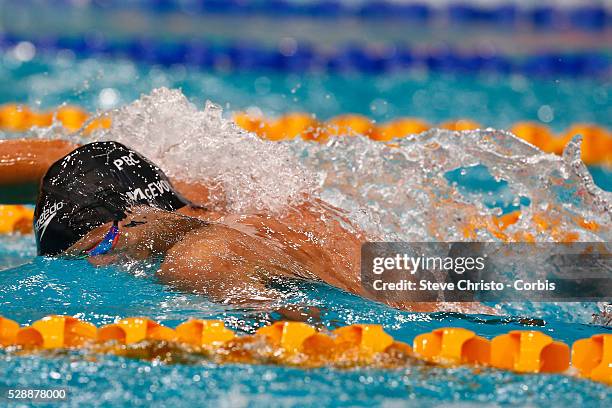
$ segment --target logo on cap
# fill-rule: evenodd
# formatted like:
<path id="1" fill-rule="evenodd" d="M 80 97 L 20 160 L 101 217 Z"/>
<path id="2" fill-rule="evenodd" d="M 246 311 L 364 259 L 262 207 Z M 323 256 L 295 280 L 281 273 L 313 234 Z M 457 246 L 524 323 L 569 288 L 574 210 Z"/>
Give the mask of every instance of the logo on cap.
<path id="1" fill-rule="evenodd" d="M 48 226 L 51 221 L 56 215 L 58 211 L 64 207 L 64 203 L 61 201 L 55 203 L 49 207 L 46 206 L 36 222 L 35 225 L 36 230 L 40 233 L 39 239 L 43 239 L 42 238 Z"/>

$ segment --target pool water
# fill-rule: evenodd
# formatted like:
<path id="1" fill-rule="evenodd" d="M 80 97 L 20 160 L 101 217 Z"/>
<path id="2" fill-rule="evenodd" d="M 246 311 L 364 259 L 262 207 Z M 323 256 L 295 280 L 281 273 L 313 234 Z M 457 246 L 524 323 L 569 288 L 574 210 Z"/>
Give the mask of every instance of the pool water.
<path id="1" fill-rule="evenodd" d="M 147 405 L 148 401 L 185 406 L 202 401 L 223 406 L 337 405 L 346 406 L 369 406 L 374 403 L 431 406 L 450 401 L 507 403 L 521 405 L 568 404 L 578 401 L 581 406 L 598 406 L 612 397 L 610 387 L 585 380 L 553 375 L 519 375 L 493 370 L 475 373 L 469 368 L 447 369 L 417 367 L 391 371 L 380 371 L 363 369 L 346 371 L 323 369 L 311 370 L 277 367 L 257 367 L 237 365 L 219 366 L 208 364 L 192 366 L 159 364 L 102 356 L 91 362 L 74 355 L 61 357 L 7 357 L 0 359 L 3 375 L 1 385 L 9 387 L 70 387 L 70 405 L 75 406 L 95 400 L 107 406 L 121 405 L 129 401 L 136 405 Z M 156 281 L 153 275 L 155 265 L 140 264 L 121 269 L 113 267 L 94 268 L 85 261 L 67 261 L 33 258 L 33 239 L 28 236 L 0 238 L 0 266 L 24 262 L 0 272 L 0 311 L 22 323 L 29 323 L 48 314 L 66 313 L 99 325 L 110 323 L 121 317 L 146 315 L 172 327 L 190 317 L 223 319 L 229 327 L 248 333 L 275 318 L 273 314 L 256 309 L 244 310 L 211 303 L 198 296 L 173 291 Z M 397 339 L 410 342 L 415 335 L 439 327 L 452 326 L 465 327 L 489 338 L 514 329 L 537 329 L 568 343 L 609 329 L 585 324 L 596 308 L 590 304 L 540 307 L 518 313 L 509 306 L 508 316 L 534 316 L 534 312 L 544 318 L 526 321 L 516 317 L 467 316 L 448 314 L 416 314 L 401 312 L 320 284 L 294 283 L 287 291 L 288 297 L 279 303 L 316 306 L 322 310 L 321 319 L 311 323 L 329 328 L 355 323 L 380 323 Z"/>
<path id="2" fill-rule="evenodd" d="M 453 402 L 494 402 L 499 404 L 563 406 L 578 402 L 582 406 L 600 406 L 612 397 L 612 391 L 608 386 L 585 380 L 555 375 L 520 375 L 494 370 L 477 373 L 468 368 L 451 369 L 415 367 L 389 371 L 361 369 L 344 371 L 327 369 L 305 370 L 285 367 L 199 364 L 194 366 L 166 365 L 101 355 L 94 361 L 83 360 L 76 354 L 59 357 L 3 357 L 1 387 L 70 387 L 69 405 L 78 406 L 96 401 L 106 406 L 120 406 L 129 401 L 137 406 L 146 405 L 151 401 L 182 406 L 203 402 L 225 406 L 338 405 L 342 406 L 401 405 L 430 406 Z M 0 241 L 1 265 L 19 260 L 25 264 L 0 271 L 0 311 L 22 323 L 29 323 L 48 314 L 66 313 L 99 325 L 110 323 L 121 317 L 146 315 L 172 327 L 190 317 L 223 319 L 230 328 L 248 333 L 278 317 L 263 310 L 234 308 L 211 303 L 199 296 L 176 292 L 157 282 L 153 275 L 155 265 L 132 265 L 128 270 L 112 267 L 94 268 L 85 261 L 65 261 L 34 258 L 32 237 L 2 237 Z M 568 343 L 610 329 L 586 324 L 596 308 L 590 304 L 552 305 L 518 312 L 509 305 L 507 317 L 468 316 L 452 314 L 418 314 L 402 312 L 340 291 L 323 284 L 293 283 L 287 291 L 288 295 L 280 304 L 310 305 L 321 308 L 321 319 L 311 323 L 331 329 L 353 323 L 380 323 L 397 339 L 410 342 L 415 335 L 441 327 L 451 326 L 467 328 L 489 338 L 514 329 L 536 329 Z M 535 312 L 544 319 L 522 320 L 517 316 L 535 316 Z"/>
<path id="3" fill-rule="evenodd" d="M 451 132 L 433 130 L 420 139 L 402 141 L 396 150 L 363 138 L 343 139 L 323 146 L 297 141 L 273 144 L 248 136 L 229 125 L 219 107 L 209 105 L 202 109 L 204 99 L 210 99 L 232 110 L 256 106 L 270 115 L 292 110 L 311 111 L 324 118 L 351 110 L 384 120 L 403 115 L 419 116 L 433 122 L 458 117 L 471 118 L 501 129 L 518 120 L 538 119 L 538 110 L 546 104 L 554 114 L 545 119 L 558 132 L 574 121 L 588 121 L 611 126 L 610 84 L 578 80 L 556 83 L 524 78 L 480 78 L 411 73 L 372 78 L 301 75 L 278 77 L 271 73 L 230 74 L 190 73 L 180 68 L 146 68 L 127 62 L 76 59 L 66 55 L 38 58 L 28 63 L 0 63 L 0 102 L 17 101 L 48 108 L 65 101 L 94 110 L 125 106 L 113 113 L 113 127 L 92 137 L 101 140 L 113 139 L 135 146 L 173 176 L 191 179 L 208 178 L 224 185 L 230 209 L 281 211 L 282 204 L 293 203 L 302 192 L 317 195 L 340 208 L 373 238 L 408 240 L 461 239 L 454 223 L 464 215 L 495 216 L 519 208 L 526 216 L 514 229 L 535 232 L 530 215 L 563 207 L 580 216 L 600 223 L 604 228 L 596 233 L 579 229 L 571 217 L 559 215 L 561 228 L 578 229 L 583 240 L 609 241 L 609 194 L 590 183 L 586 168 L 574 164 L 576 143 L 563 158 L 545 155 L 505 133 L 477 131 L 459 137 Z M 69 406 L 173 405 L 252 406 L 426 406 L 484 404 L 531 406 L 607 406 L 612 402 L 612 387 L 590 381 L 559 375 L 521 375 L 489 369 L 412 367 L 387 371 L 367 369 L 343 370 L 207 364 L 171 365 L 106 356 L 89 361 L 76 353 L 62 356 L 0 356 L 0 387 L 70 387 Z M 172 327 L 189 318 L 218 318 L 237 331 L 247 333 L 280 317 L 274 311 L 214 304 L 199 295 L 177 292 L 155 279 L 156 261 L 95 269 L 86 262 L 37 258 L 32 236 L 1 236 L 0 241 L 0 314 L 26 325 L 48 314 L 68 314 L 101 326 L 127 316 L 148 316 Z M 410 313 L 399 311 L 318 283 L 288 282 L 277 305 L 318 306 L 322 316 L 310 323 L 329 329 L 355 323 L 378 323 L 399 341 L 411 343 L 415 335 L 443 326 L 464 327 L 488 338 L 516 329 L 536 329 L 566 343 L 611 330 L 592 324 L 592 315 L 600 310 L 595 303 L 500 304 L 501 317 Z M 80 139 L 59 129 L 33 132 L 34 136 Z M 441 219 L 445 223 L 432 235 L 425 227 Z M 609 173 L 599 168 L 601 184 L 609 186 Z M 179 91 L 150 90 L 162 86 L 183 89 Z M 357 93 L 347 90 L 357 82 L 363 85 Z M 478 239 L 492 239 L 484 231 Z M 141 92 L 148 94 L 133 104 Z M 553 239 L 544 233 L 538 239 Z"/>
<path id="4" fill-rule="evenodd" d="M 405 71 L 378 75 L 314 73 L 280 73 L 272 71 L 212 72 L 189 69 L 183 66 L 163 67 L 140 64 L 127 60 L 79 59 L 69 52 L 51 56 L 42 55 L 24 63 L 5 53 L 4 64 L 0 64 L 0 103 L 19 102 L 43 109 L 54 108 L 63 103 L 73 103 L 92 111 L 117 107 L 130 102 L 158 87 L 179 88 L 191 100 L 201 106 L 208 98 L 229 111 L 238 111 L 255 108 L 270 116 L 295 111 L 315 113 L 322 120 L 344 113 L 364 114 L 378 121 L 386 121 L 402 116 L 418 117 L 433 123 L 462 118 L 475 120 L 486 126 L 504 129 L 519 121 L 539 121 L 550 126 L 554 132 L 560 132 L 577 122 L 589 122 L 610 128 L 612 124 L 612 83 L 609 79 L 530 77 L 515 75 L 491 75 L 447 74 L 423 71 Z"/>

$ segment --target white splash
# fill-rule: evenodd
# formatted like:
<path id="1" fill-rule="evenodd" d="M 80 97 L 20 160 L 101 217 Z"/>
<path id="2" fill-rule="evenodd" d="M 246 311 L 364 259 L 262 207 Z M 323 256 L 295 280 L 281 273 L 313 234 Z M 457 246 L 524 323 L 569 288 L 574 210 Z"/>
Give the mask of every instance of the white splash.
<path id="1" fill-rule="evenodd" d="M 559 231 L 578 233 L 578 241 L 610 241 L 612 194 L 597 187 L 580 157 L 580 137 L 569 143 L 562 157 L 545 153 L 507 132 L 490 129 L 460 132 L 436 129 L 395 141 L 389 145 L 360 137 L 337 137 L 325 145 L 297 140 L 285 142 L 268 142 L 239 128 L 230 120 L 223 117 L 221 108 L 209 102 L 201 111 L 179 91 L 160 88 L 128 105 L 111 112 L 112 128 L 94 134 L 94 140 L 115 140 L 133 148 L 148 157 L 173 178 L 220 186 L 224 196 L 212 197 L 227 202 L 229 209 L 236 212 L 259 210 L 279 211 L 310 196 L 319 196 L 349 214 L 349 218 L 373 239 L 415 241 L 463 241 L 467 239 L 462 228 L 474 220 L 499 216 L 499 208 L 489 208 L 483 202 L 484 196 L 475 194 L 468 197 L 445 178 L 446 172 L 479 164 L 485 166 L 495 179 L 507 181 L 514 195 L 529 198 L 530 205 L 521 207 L 522 217 L 507 229 L 506 234 L 529 233 L 537 241 L 551 242 L 559 239 Z M 556 227 L 545 231 L 538 227 L 533 216 L 541 213 L 555 221 Z M 80 136 L 61 134 L 60 128 L 54 126 L 39 132 L 38 137 L 61 137 L 73 139 Z M 500 238 L 483 227 L 469 240 L 496 241 Z M 597 223 L 600 229 L 587 229 L 580 220 Z M 81 136 L 80 142 L 93 140 Z"/>
<path id="2" fill-rule="evenodd" d="M 232 211 L 262 210 L 277 210 L 285 205 L 300 202 L 305 194 L 312 193 L 315 183 L 314 174 L 298 163 L 293 154 L 285 145 L 266 142 L 239 128 L 230 120 L 223 118 L 221 108 L 209 102 L 201 111 L 179 91 L 160 88 L 132 103 L 112 112 L 112 128 L 96 135 L 99 140 L 112 140 L 120 142 L 138 151 L 160 166 L 170 177 L 187 181 L 199 181 L 214 186 L 219 186 L 224 196 L 215 198 L 225 201 Z"/>
<path id="3" fill-rule="evenodd" d="M 317 171 L 323 181 L 321 194 L 326 200 L 352 214 L 352 219 L 373 235 L 389 240 L 420 241 L 466 241 L 461 229 L 471 221 L 499 215 L 499 208 L 489 208 L 483 204 L 483 195 L 464 196 L 459 188 L 446 180 L 445 173 L 456 169 L 484 164 L 496 180 L 506 180 L 515 196 L 527 197 L 531 203 L 521 208 L 522 215 L 519 221 L 508 228 L 507 233 L 528 232 L 538 241 L 555 241 L 560 231 L 579 233 L 578 241 L 609 241 L 612 194 L 597 187 L 580 157 L 580 139 L 576 138 L 567 147 L 563 157 L 547 154 L 507 132 L 492 130 L 457 132 L 433 129 L 425 133 L 398 140 L 395 145 L 387 145 L 361 137 L 339 137 L 325 146 L 298 141 L 292 142 L 292 147 L 310 169 Z M 558 224 L 555 229 L 541 231 L 531 217 L 537 213 L 552 217 Z M 500 239 L 482 227 L 472 240 L 495 241 Z M 598 223 L 601 228 L 595 232 L 585 228 L 580 224 L 581 219 Z"/>

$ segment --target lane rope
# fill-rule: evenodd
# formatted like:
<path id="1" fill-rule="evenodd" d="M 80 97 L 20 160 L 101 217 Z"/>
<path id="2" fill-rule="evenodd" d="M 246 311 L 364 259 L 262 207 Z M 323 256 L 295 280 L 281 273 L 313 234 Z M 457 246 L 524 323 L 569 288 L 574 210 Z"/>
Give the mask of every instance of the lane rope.
<path id="1" fill-rule="evenodd" d="M 79 57 L 124 58 L 148 64 L 155 64 L 163 66 L 184 65 L 216 70 L 267 70 L 297 72 L 359 72 L 374 74 L 412 69 L 425 69 L 438 72 L 520 74 L 528 76 L 553 76 L 609 78 L 612 71 L 612 61 L 607 53 L 597 50 L 568 52 L 542 51 L 532 55 L 513 56 L 497 53 L 484 55 L 480 52 L 446 48 L 423 48 L 415 49 L 403 44 L 380 45 L 374 44 L 348 44 L 335 47 L 322 46 L 299 42 L 289 52 L 281 46 L 275 47 L 248 41 L 237 40 L 219 43 L 202 40 L 172 40 L 149 38 L 134 38 L 118 41 L 105 39 L 95 35 L 83 34 L 77 37 L 54 36 L 26 37 L 0 31 L 0 49 L 9 51 L 25 44 L 39 53 L 68 50 Z"/>
<path id="2" fill-rule="evenodd" d="M 520 373 L 548 373 L 573 375 L 612 385 L 612 334 L 599 334 L 574 342 L 571 347 L 541 332 L 532 330 L 514 330 L 489 340 L 463 328 L 442 328 L 415 336 L 412 345 L 396 340 L 377 324 L 355 324 L 338 328 L 332 331 L 318 330 L 306 323 L 283 321 L 259 328 L 253 335 L 240 335 L 224 326 L 223 321 L 192 319 L 180 324 L 175 328 L 166 327 L 146 317 L 131 317 L 100 327 L 70 316 L 50 315 L 23 327 L 14 321 L 0 316 L 0 344 L 6 351 L 21 354 L 53 350 L 77 349 L 99 354 L 112 354 L 130 358 L 162 360 L 171 363 L 182 363 L 194 358 L 204 358 L 219 363 L 274 364 L 312 368 L 317 367 L 335 367 L 339 368 L 362 367 L 397 368 L 417 364 L 427 364 L 449 367 L 464 365 L 495 368 Z"/>
<path id="3" fill-rule="evenodd" d="M 377 141 L 387 142 L 414 134 L 418 134 L 433 128 L 439 128 L 460 131 L 483 129 L 487 127 L 468 119 L 453 120 L 433 125 L 421 119 L 406 117 L 379 124 L 362 115 L 350 114 L 339 115 L 323 122 L 317 120 L 313 115 L 305 113 L 291 113 L 272 119 L 238 112 L 234 116 L 235 122 L 244 129 L 257 134 L 264 139 L 273 140 L 288 140 L 298 137 L 308 140 L 326 142 L 330 137 L 363 135 Z M 508 129 L 517 136 L 546 152 L 560 155 L 571 138 L 578 134 L 583 135 L 582 158 L 587 165 L 612 165 L 612 134 L 604 127 L 587 123 L 576 123 L 557 136 L 545 125 L 533 122 L 517 122 Z"/>
<path id="4" fill-rule="evenodd" d="M 513 230 L 509 228 L 524 217 L 520 209 L 500 216 L 474 216 L 460 222 L 457 226 L 466 240 L 476 240 L 480 231 L 486 230 L 494 237 L 502 242 L 526 242 L 531 243 L 536 242 L 537 238 L 535 234 L 545 234 L 549 236 L 556 242 L 577 242 L 580 237 L 580 232 L 563 228 L 558 218 L 545 211 L 536 211 L 530 215 L 530 223 L 533 227 L 533 231 Z M 33 210 L 30 206 L 10 205 L 0 205 L 0 234 L 30 234 L 33 229 Z M 574 215 L 570 216 L 577 226 L 587 231 L 598 232 L 603 227 L 597 222 Z M 556 209 L 550 206 L 550 210 Z"/>
<path id="5" fill-rule="evenodd" d="M 408 2 L 399 2 L 386 0 L 354 2 L 333 0 L 322 0 L 309 2 L 285 0 L 264 1 L 260 0 L 165 0 L 150 1 L 138 0 L 110 0 L 89 2 L 75 6 L 74 0 L 55 0 L 56 5 L 78 10 L 86 5 L 95 10 L 102 10 L 114 12 L 128 10 L 162 14 L 181 13 L 188 15 L 219 15 L 242 16 L 255 14 L 272 18 L 291 18 L 330 19 L 345 18 L 374 20 L 387 19 L 432 24 L 444 22 L 457 25 L 480 24 L 502 25 L 507 28 L 533 27 L 538 29 L 557 30 L 571 29 L 590 32 L 602 30 L 610 26 L 612 21 L 612 12 L 602 4 L 569 4 L 559 6 L 552 2 L 541 2 L 531 7 L 515 1 L 506 0 L 486 3 L 465 1 L 444 3 L 436 5 L 416 0 Z"/>
<path id="6" fill-rule="evenodd" d="M 350 114 L 339 115 L 326 121 L 318 121 L 313 114 L 297 112 L 286 114 L 275 119 L 239 112 L 234 114 L 234 121 L 245 130 L 256 133 L 261 138 L 274 141 L 289 140 L 299 137 L 305 140 L 324 142 L 333 137 L 363 135 L 377 141 L 387 142 L 413 134 L 418 134 L 434 127 L 458 131 L 471 130 L 487 127 L 466 118 L 433 125 L 421 119 L 406 117 L 379 124 L 362 115 Z M 587 123 L 575 123 L 564 131 L 556 135 L 545 125 L 533 122 L 516 122 L 509 130 L 517 136 L 546 152 L 560 155 L 573 136 L 579 134 L 583 136 L 582 151 L 582 159 L 588 165 L 597 165 L 612 166 L 612 133 L 604 127 Z M 111 119 L 107 116 L 94 117 L 80 107 L 67 105 L 49 112 L 37 112 L 24 105 L 14 104 L 0 105 L 0 130 L 11 132 L 24 132 L 34 127 L 49 127 L 56 121 L 70 131 L 77 131 L 83 128 L 83 133 L 88 134 L 96 130 L 110 127 Z"/>

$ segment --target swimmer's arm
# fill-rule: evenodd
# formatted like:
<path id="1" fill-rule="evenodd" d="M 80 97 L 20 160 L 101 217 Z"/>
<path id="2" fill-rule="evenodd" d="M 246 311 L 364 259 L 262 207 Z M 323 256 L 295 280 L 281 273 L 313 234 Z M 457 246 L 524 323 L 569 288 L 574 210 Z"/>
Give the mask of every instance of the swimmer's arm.
<path id="1" fill-rule="evenodd" d="M 255 274 L 256 264 L 235 262 L 217 256 L 220 252 L 203 243 L 199 245 L 192 239 L 186 238 L 187 235 L 223 235 L 227 228 L 210 224 L 199 219 L 142 206 L 132 209 L 127 218 L 119 223 L 120 235 L 118 245 L 107 254 L 89 257 L 88 261 L 94 265 L 99 266 L 128 261 L 149 259 L 153 255 L 167 254 L 158 274 L 158 278 L 180 290 L 205 294 L 213 301 L 221 303 L 238 304 L 266 304 L 281 297 L 280 292 L 268 287 Z M 66 251 L 65 256 L 79 256 L 99 243 L 113 223 L 109 222 L 95 229 Z"/>
<path id="2" fill-rule="evenodd" d="M 30 203 L 36 200 L 41 179 L 52 164 L 79 146 L 67 141 L 59 140 L 17 139 L 15 140 L 0 140 L 0 196 L 4 203 Z"/>
<path id="3" fill-rule="evenodd" d="M 145 206 L 139 206 L 132 209 L 126 218 L 119 223 L 120 236 L 117 245 L 107 254 L 89 257 L 88 261 L 94 265 L 99 266 L 135 260 L 145 260 L 154 255 L 167 255 L 157 275 L 161 280 L 181 290 L 206 294 L 212 300 L 220 303 L 243 304 L 266 304 L 280 297 L 280 292 L 267 287 L 254 273 L 258 264 L 235 262 L 215 256 L 221 253 L 203 243 L 199 244 L 188 236 L 212 235 L 227 238 L 227 228 L 190 217 Z M 66 251 L 65 256 L 80 256 L 100 242 L 112 225 L 112 221 L 93 230 Z M 217 262 L 214 266 L 209 262 Z"/>
<path id="4" fill-rule="evenodd" d="M 187 181 L 179 179 L 172 179 L 172 184 L 175 189 L 182 195 L 194 204 L 206 206 L 209 202 L 211 193 L 209 188 L 205 185 L 201 183 L 191 181 Z"/>
<path id="5" fill-rule="evenodd" d="M 205 295 L 210 301 L 223 304 L 259 306 L 272 304 L 282 298 L 282 293 L 268 286 L 258 279 L 251 279 L 237 271 L 224 271 L 212 277 L 203 277 L 192 270 L 187 261 L 180 271 L 169 271 L 163 263 L 162 269 L 157 276 L 163 283 L 167 284 L 180 291 Z"/>
<path id="6" fill-rule="evenodd" d="M 235 265 L 226 265 L 219 268 L 200 257 L 195 257 L 190 254 L 185 254 L 180 250 L 176 251 L 172 249 L 168 254 L 157 275 L 160 280 L 178 290 L 190 293 L 195 293 L 204 295 L 210 300 L 217 303 L 236 305 L 259 305 L 272 303 L 282 297 L 282 293 L 268 286 L 258 277 L 253 274 L 254 270 Z M 208 253 L 203 255 L 208 258 Z"/>

